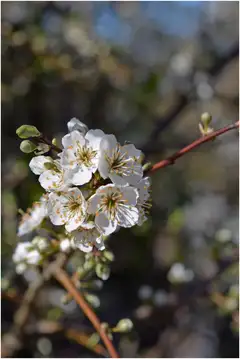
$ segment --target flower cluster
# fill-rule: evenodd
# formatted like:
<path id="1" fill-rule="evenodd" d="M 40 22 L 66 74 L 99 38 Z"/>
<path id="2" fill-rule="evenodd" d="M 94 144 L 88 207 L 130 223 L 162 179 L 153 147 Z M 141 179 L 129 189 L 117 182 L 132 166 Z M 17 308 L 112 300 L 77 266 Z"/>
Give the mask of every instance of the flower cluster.
<path id="1" fill-rule="evenodd" d="M 20 236 L 32 230 L 40 224 L 45 217 L 49 217 L 54 226 L 64 226 L 66 238 L 69 238 L 69 245 L 61 246 L 66 249 L 70 247 L 78 248 L 85 252 L 90 252 L 95 247 L 100 250 L 105 249 L 104 242 L 105 238 L 120 227 L 126 228 L 142 224 L 146 219 L 146 215 L 149 208 L 150 190 L 150 183 L 149 178 L 143 178 L 142 153 L 132 144 L 119 145 L 114 135 L 105 134 L 102 130 L 88 130 L 86 125 L 74 118 L 68 124 L 69 133 L 62 138 L 62 149 L 57 158 L 41 155 L 33 157 L 29 165 L 33 173 L 39 176 L 39 181 L 41 185 L 47 192 L 28 214 L 23 217 L 18 233 Z"/>
<path id="2" fill-rule="evenodd" d="M 31 242 L 27 241 L 28 242 L 22 242 L 18 243 L 18 244 L 13 255 L 13 261 L 16 265 L 16 272 L 19 274 L 23 273 L 27 268 L 27 265 L 38 265 L 41 261 L 43 259 L 43 255 L 49 247 L 49 244 L 45 238 L 39 237 L 35 237 Z"/>

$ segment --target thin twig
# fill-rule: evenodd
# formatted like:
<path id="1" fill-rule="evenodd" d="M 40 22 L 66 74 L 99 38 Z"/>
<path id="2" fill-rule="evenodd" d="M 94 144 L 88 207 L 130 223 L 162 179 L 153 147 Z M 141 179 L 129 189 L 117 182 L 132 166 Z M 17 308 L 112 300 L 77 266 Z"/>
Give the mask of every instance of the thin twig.
<path id="1" fill-rule="evenodd" d="M 91 346 L 89 339 L 91 338 L 91 335 L 82 330 L 77 329 L 66 326 L 58 322 L 47 320 L 42 320 L 26 327 L 26 332 L 31 334 L 35 333 L 44 335 L 53 334 L 58 332 L 62 332 L 68 339 L 76 341 L 79 344 L 94 352 L 99 355 L 106 357 L 107 353 L 106 349 L 102 345 L 97 343 Z"/>
<path id="2" fill-rule="evenodd" d="M 43 271 L 42 275 L 33 282 L 30 285 L 25 294 L 21 305 L 17 311 L 14 316 L 13 325 L 10 331 L 3 336 L 2 343 L 2 347 L 1 352 L 3 357 L 12 357 L 13 353 L 18 350 L 22 347 L 22 338 L 24 334 L 24 328 L 30 316 L 32 307 L 35 299 L 39 291 L 46 281 L 48 281 L 51 277 L 59 268 L 59 267 L 63 266 L 67 258 L 65 254 L 59 253 L 55 261 L 49 264 Z"/>
<path id="3" fill-rule="evenodd" d="M 239 128 L 239 120 L 235 123 L 227 126 L 221 129 L 215 131 L 210 134 L 200 138 L 190 144 L 186 146 L 182 149 L 166 159 L 163 160 L 153 165 L 150 170 L 147 171 L 148 174 L 151 174 L 161 168 L 174 164 L 176 160 L 197 147 L 204 143 L 208 142 L 221 135 L 231 130 L 233 130 Z"/>
<path id="4" fill-rule="evenodd" d="M 95 313 L 94 313 L 80 293 L 75 287 L 72 281 L 65 271 L 62 269 L 58 269 L 55 273 L 55 277 L 72 296 L 85 314 L 91 322 L 99 334 L 109 353 L 112 359 L 113 358 L 119 358 L 119 356 L 112 343 L 102 326 L 98 318 Z"/>

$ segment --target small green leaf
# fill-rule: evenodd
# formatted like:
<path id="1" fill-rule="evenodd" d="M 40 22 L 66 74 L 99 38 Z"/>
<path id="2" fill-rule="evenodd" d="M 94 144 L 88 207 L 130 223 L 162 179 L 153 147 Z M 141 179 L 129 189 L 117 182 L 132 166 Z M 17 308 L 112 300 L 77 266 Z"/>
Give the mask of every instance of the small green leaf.
<path id="1" fill-rule="evenodd" d="M 20 138 L 25 139 L 29 138 L 30 137 L 39 137 L 41 134 L 35 126 L 27 125 L 21 125 L 16 131 L 16 133 Z"/>
<path id="2" fill-rule="evenodd" d="M 20 150 L 25 153 L 30 153 L 34 151 L 37 147 L 35 144 L 28 140 L 25 140 L 21 142 L 20 146 Z"/>

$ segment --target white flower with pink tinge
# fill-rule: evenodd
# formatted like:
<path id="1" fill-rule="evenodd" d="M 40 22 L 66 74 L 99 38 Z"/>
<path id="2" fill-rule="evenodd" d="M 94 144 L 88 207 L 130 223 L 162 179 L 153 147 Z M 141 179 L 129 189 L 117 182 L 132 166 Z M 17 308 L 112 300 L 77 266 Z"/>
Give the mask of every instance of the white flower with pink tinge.
<path id="1" fill-rule="evenodd" d="M 18 236 L 22 236 L 26 234 L 31 232 L 41 224 L 43 220 L 47 215 L 48 214 L 47 209 L 47 201 L 48 197 L 45 195 L 43 195 L 38 202 L 34 202 L 32 208 L 28 209 L 27 213 L 24 214 L 21 219 L 18 229 Z"/>
<path id="2" fill-rule="evenodd" d="M 142 166 L 140 162 L 142 154 L 140 150 L 137 150 L 133 144 L 129 144 L 122 146 L 118 143 L 114 135 L 105 135 L 102 140 L 100 144 L 100 156 L 98 168 L 100 174 L 103 179 L 110 178 L 113 183 L 119 186 L 134 185 L 142 178 L 143 174 Z"/>
<path id="3" fill-rule="evenodd" d="M 95 214 L 95 225 L 103 234 L 108 235 L 116 230 L 117 226 L 124 227 L 130 227 L 134 226 L 137 222 L 139 217 L 139 212 L 136 207 L 138 196 L 138 192 L 136 188 L 130 187 L 119 187 L 112 184 L 107 184 L 109 185 L 99 187 L 96 192 L 93 196 L 89 198 L 88 202 L 88 206 L 87 210 L 89 214 Z"/>
<path id="4" fill-rule="evenodd" d="M 79 249 L 84 252 L 91 252 L 93 248 L 94 247 L 95 247 L 99 250 L 104 250 L 105 248 L 104 241 L 102 233 L 99 232 L 95 226 L 94 223 L 89 222 L 87 223 L 83 223 L 77 230 L 72 233 L 73 235 L 72 241 L 75 247 Z"/>
<path id="5" fill-rule="evenodd" d="M 73 185 L 82 185 L 89 182 L 92 178 L 92 174 L 96 172 L 98 167 L 99 157 L 99 148 L 101 140 L 104 135 L 104 132 L 100 130 L 89 130 L 84 137 L 79 131 L 73 131 L 63 137 L 62 142 L 64 148 L 63 152 L 61 156 L 61 163 L 63 168 L 74 171 L 73 175 L 71 180 Z"/>
<path id="6" fill-rule="evenodd" d="M 68 188 L 71 184 L 71 179 L 73 174 L 72 171 L 62 168 L 61 163 L 60 165 L 60 160 L 54 160 L 50 157 L 46 156 L 36 156 L 31 160 L 29 165 L 34 174 L 40 175 L 39 180 L 42 187 L 47 191 L 62 191 Z"/>
<path id="7" fill-rule="evenodd" d="M 67 191 L 59 193 L 53 192 L 49 195 L 48 210 L 49 215 L 50 219 L 54 225 L 65 225 L 66 231 L 70 232 L 76 229 L 84 222 L 86 215 L 86 210 L 87 204 L 81 192 L 78 188 L 74 187 L 67 190 Z"/>

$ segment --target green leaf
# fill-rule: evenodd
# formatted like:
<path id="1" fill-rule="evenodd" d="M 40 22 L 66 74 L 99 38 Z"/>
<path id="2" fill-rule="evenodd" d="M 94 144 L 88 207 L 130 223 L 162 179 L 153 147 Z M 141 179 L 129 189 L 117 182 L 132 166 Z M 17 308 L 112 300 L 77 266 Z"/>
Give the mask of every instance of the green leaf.
<path id="1" fill-rule="evenodd" d="M 30 137 L 39 137 L 41 134 L 35 126 L 27 125 L 21 125 L 16 131 L 16 133 L 20 138 L 25 139 L 29 138 Z"/>
<path id="2" fill-rule="evenodd" d="M 28 140 L 25 140 L 21 142 L 20 146 L 20 150 L 25 153 L 30 153 L 34 151 L 37 147 L 35 144 Z"/>

